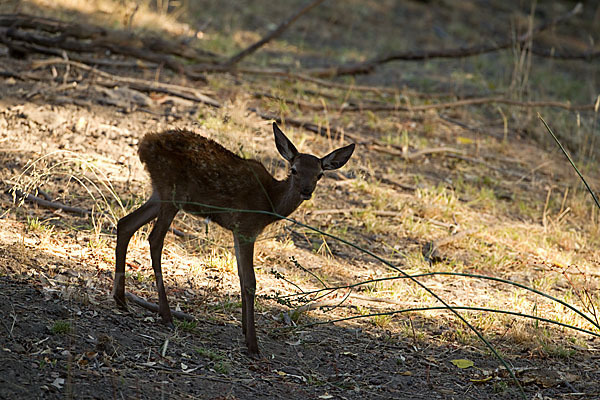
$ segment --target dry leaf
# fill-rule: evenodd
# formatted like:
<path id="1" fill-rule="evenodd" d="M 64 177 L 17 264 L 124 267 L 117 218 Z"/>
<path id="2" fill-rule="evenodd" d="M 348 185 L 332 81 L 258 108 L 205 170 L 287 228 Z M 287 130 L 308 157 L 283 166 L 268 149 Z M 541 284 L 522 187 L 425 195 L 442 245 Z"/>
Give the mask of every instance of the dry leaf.
<path id="1" fill-rule="evenodd" d="M 492 376 L 488 376 L 488 377 L 480 379 L 471 379 L 468 381 L 475 383 L 484 383 L 490 381 L 492 378 Z"/>
<path id="2" fill-rule="evenodd" d="M 464 369 L 471 367 L 474 365 L 473 361 L 465 359 L 454 359 L 456 360 L 451 360 L 451 361 L 455 366 L 459 368 Z"/>
<path id="3" fill-rule="evenodd" d="M 464 145 L 472 144 L 474 141 L 471 139 L 466 137 L 458 136 L 457 138 L 457 142 L 460 144 L 466 144 Z"/>
<path id="4" fill-rule="evenodd" d="M 65 381 L 63 378 L 56 378 L 51 385 L 57 388 L 58 389 L 62 389 L 63 386 Z"/>

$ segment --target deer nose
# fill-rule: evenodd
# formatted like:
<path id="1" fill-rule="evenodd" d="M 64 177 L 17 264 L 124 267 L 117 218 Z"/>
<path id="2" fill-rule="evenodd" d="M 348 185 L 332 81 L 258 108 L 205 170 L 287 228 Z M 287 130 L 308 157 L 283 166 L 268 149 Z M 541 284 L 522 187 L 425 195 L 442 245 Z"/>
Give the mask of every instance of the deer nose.
<path id="1" fill-rule="evenodd" d="M 303 189 L 300 193 L 300 197 L 304 200 L 308 200 L 311 198 L 312 194 L 312 190 L 308 189 Z"/>

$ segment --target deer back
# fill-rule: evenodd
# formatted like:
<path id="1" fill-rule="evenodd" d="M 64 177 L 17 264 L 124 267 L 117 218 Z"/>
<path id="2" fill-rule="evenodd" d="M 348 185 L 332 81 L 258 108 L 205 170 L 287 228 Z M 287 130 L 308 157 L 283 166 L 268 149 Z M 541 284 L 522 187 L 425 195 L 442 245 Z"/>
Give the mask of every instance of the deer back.
<path id="1" fill-rule="evenodd" d="M 158 193 L 161 201 L 174 202 L 177 207 L 192 213 L 207 217 L 230 230 L 261 230 L 276 218 L 265 214 L 228 212 L 224 209 L 274 211 L 275 199 L 279 197 L 277 182 L 260 162 L 241 158 L 210 139 L 186 130 L 170 130 L 165 132 L 147 134 L 140 143 L 139 155 L 151 178 L 154 190 Z"/>

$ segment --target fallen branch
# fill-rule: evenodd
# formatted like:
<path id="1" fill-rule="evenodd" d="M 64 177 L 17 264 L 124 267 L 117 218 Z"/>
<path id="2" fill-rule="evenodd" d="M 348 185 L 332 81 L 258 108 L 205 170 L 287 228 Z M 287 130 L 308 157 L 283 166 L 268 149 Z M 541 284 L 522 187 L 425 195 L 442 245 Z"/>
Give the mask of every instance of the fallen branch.
<path id="1" fill-rule="evenodd" d="M 215 59 L 219 57 L 217 54 L 191 46 L 184 40 L 173 41 L 154 35 L 140 36 L 128 30 L 113 30 L 90 24 L 81 24 L 66 22 L 54 19 L 26 14 L 0 14 L 0 26 L 15 29 L 29 29 L 39 32 L 47 32 L 53 34 L 59 34 L 59 36 L 51 36 L 55 44 L 70 38 L 74 38 L 82 40 L 95 40 L 101 43 L 110 43 L 119 45 L 125 43 L 133 43 L 149 52 L 156 52 L 173 55 L 195 61 L 199 61 L 208 58 Z"/>
<path id="2" fill-rule="evenodd" d="M 424 259 L 430 263 L 435 263 L 447 260 L 447 257 L 441 255 L 439 249 L 443 246 L 447 245 L 473 233 L 477 232 L 476 228 L 455 233 L 449 236 L 426 243 L 423 247 L 422 252 Z"/>
<path id="3" fill-rule="evenodd" d="M 224 63 L 224 65 L 230 68 L 239 62 L 244 58 L 253 53 L 265 44 L 279 36 L 293 23 L 300 17 L 312 9 L 325 1 L 326 0 L 314 0 L 312 2 L 296 11 L 296 12 L 285 20 L 272 31 L 255 43 L 233 56 Z"/>
<path id="4" fill-rule="evenodd" d="M 36 60 L 32 62 L 32 68 L 35 69 L 51 65 L 61 64 L 68 65 L 92 72 L 97 75 L 106 79 L 109 79 L 115 82 L 125 83 L 138 90 L 149 91 L 153 91 L 171 94 L 175 96 L 202 103 L 218 108 L 221 106 L 218 101 L 210 97 L 200 93 L 193 88 L 189 87 L 129 77 L 124 77 L 108 73 L 85 64 L 78 62 L 56 58 L 45 60 Z"/>
<path id="5" fill-rule="evenodd" d="M 84 216 L 88 216 L 92 214 L 92 211 L 76 207 L 69 206 L 64 204 L 44 199 L 31 194 L 27 194 L 17 189 L 14 189 L 14 195 L 25 200 L 39 205 L 46 208 L 62 210 L 64 212 L 76 214 Z"/>
<path id="6" fill-rule="evenodd" d="M 411 153 L 407 153 L 389 148 L 383 145 L 377 143 L 371 144 L 371 148 L 377 151 L 401 157 L 408 161 L 413 161 L 418 158 L 431 154 L 441 153 L 445 153 L 464 154 L 464 151 L 459 150 L 454 148 L 446 147 L 441 147 L 419 150 L 415 152 Z"/>
<path id="7" fill-rule="evenodd" d="M 350 92 L 354 91 L 359 92 L 370 92 L 381 95 L 389 94 L 390 95 L 402 95 L 410 97 L 423 98 L 437 98 L 450 97 L 462 99 L 481 97 L 482 93 L 464 93 L 464 94 L 452 92 L 440 93 L 423 93 L 405 89 L 386 87 L 351 84 L 346 84 L 318 78 L 301 73 L 295 73 L 284 69 L 268 68 L 267 69 L 242 67 L 234 70 L 233 72 L 237 73 L 280 78 L 289 81 L 303 81 L 313 83 L 321 87 L 338 89 Z M 303 92 L 318 95 L 329 98 L 338 98 L 336 96 L 320 93 L 307 89 L 303 89 Z M 485 94 L 504 94 L 501 92 L 493 92 Z M 223 70 L 211 72 L 232 72 Z"/>
<path id="8" fill-rule="evenodd" d="M 352 294 L 348 297 L 355 299 L 371 302 L 375 302 L 391 304 L 398 305 L 404 305 L 407 303 L 396 300 L 387 298 L 379 297 L 375 297 L 357 294 Z"/>
<path id="9" fill-rule="evenodd" d="M 587 51 L 578 53 L 570 52 L 558 52 L 553 48 L 548 49 L 546 48 L 542 49 L 533 47 L 531 50 L 532 53 L 538 56 L 548 58 L 564 60 L 580 60 L 591 61 L 596 58 L 600 57 L 600 51 Z"/>
<path id="10" fill-rule="evenodd" d="M 378 180 L 382 183 L 392 186 L 397 187 L 404 190 L 411 191 L 416 191 L 417 187 L 392 180 L 384 177 L 378 176 L 376 176 L 377 181 Z"/>
<path id="11" fill-rule="evenodd" d="M 46 199 L 30 194 L 26 194 L 17 189 L 14 189 L 14 195 L 25 200 L 46 208 L 60 210 L 69 213 L 85 216 L 89 216 L 94 213 L 90 210 L 66 205 L 59 202 L 48 200 L 49 196 L 39 189 L 38 192 L 46 197 Z M 177 236 L 182 238 L 193 239 L 195 236 L 170 227 L 170 231 Z M 101 215 L 106 216 L 110 216 L 108 213 L 98 213 Z"/>
<path id="12" fill-rule="evenodd" d="M 27 53 L 34 52 L 47 54 L 60 55 L 63 51 L 67 51 L 79 53 L 88 52 L 97 52 L 97 53 L 109 51 L 114 54 L 119 54 L 153 62 L 160 65 L 163 65 L 176 73 L 183 74 L 192 79 L 207 82 L 207 79 L 202 75 L 190 69 L 170 56 L 156 53 L 144 48 L 140 48 L 128 45 L 109 42 L 102 42 L 98 41 L 90 43 L 84 42 L 77 40 L 69 40 L 61 35 L 55 38 L 45 37 L 46 36 L 20 31 L 13 28 L 0 28 L 0 37 L 2 42 L 10 48 L 18 51 L 22 53 Z M 130 38 L 131 42 L 135 39 Z"/>
<path id="13" fill-rule="evenodd" d="M 419 61 L 437 58 L 461 58 L 488 53 L 504 49 L 509 48 L 515 44 L 520 44 L 530 41 L 534 35 L 540 32 L 565 21 L 582 11 L 583 7 L 579 2 L 572 10 L 565 14 L 550 21 L 541 24 L 524 34 L 514 40 L 508 39 L 493 45 L 477 45 L 466 48 L 445 49 L 424 51 L 413 51 L 394 53 L 376 57 L 363 63 L 357 63 L 309 70 L 307 73 L 313 76 L 320 77 L 330 77 L 370 73 L 377 67 L 388 62 L 401 60 L 406 61 Z"/>
<path id="14" fill-rule="evenodd" d="M 400 217 L 405 216 L 400 212 L 395 211 L 375 210 L 371 210 L 359 208 L 346 208 L 344 209 L 332 209 L 310 210 L 308 213 L 312 215 L 321 215 L 325 214 L 329 215 L 334 214 L 359 213 L 369 213 L 378 216 Z"/>
<path id="15" fill-rule="evenodd" d="M 307 303 L 294 309 L 294 312 L 301 314 L 313 310 L 326 307 L 337 307 L 341 306 L 339 299 L 331 299 L 327 300 L 323 300 L 309 303 Z"/>
<path id="16" fill-rule="evenodd" d="M 377 216 L 400 217 L 405 217 L 407 216 L 397 211 L 374 210 L 370 210 L 359 208 L 347 208 L 345 209 L 334 209 L 316 210 L 312 210 L 308 211 L 309 214 L 314 215 L 319 215 L 328 214 L 326 215 L 337 214 L 360 213 L 367 212 L 371 213 Z M 420 220 L 431 224 L 437 226 L 448 229 L 452 229 L 456 227 L 456 225 L 442 222 L 431 219 L 427 219 L 414 215 L 413 214 L 412 218 Z"/>
<path id="17" fill-rule="evenodd" d="M 0 77 L 5 78 L 10 78 L 17 79 L 25 82 L 26 78 L 20 74 L 13 71 L 1 70 L 0 71 Z"/>
<path id="18" fill-rule="evenodd" d="M 266 113 L 260 111 L 250 106 L 247 110 L 256 114 L 260 117 L 267 120 L 273 120 L 280 124 L 288 124 L 294 126 L 300 127 L 325 137 L 331 137 L 333 136 L 342 140 L 346 137 L 358 144 L 364 144 L 365 140 L 359 140 L 359 138 L 353 135 L 345 133 L 342 128 L 332 127 L 328 127 L 308 122 L 286 117 L 284 118 L 274 114 Z"/>
<path id="19" fill-rule="evenodd" d="M 571 111 L 594 111 L 595 104 L 574 104 L 546 100 L 540 101 L 523 101 L 508 99 L 500 97 L 479 97 L 477 98 L 468 98 L 455 101 L 440 103 L 410 106 L 412 105 L 387 104 L 383 103 L 359 104 L 347 106 L 341 105 L 337 111 L 342 112 L 386 111 L 407 112 L 419 112 L 431 110 L 463 107 L 473 105 L 483 105 L 496 103 L 528 108 L 534 108 L 549 107 L 565 109 Z M 323 104 L 317 104 L 295 99 L 287 99 L 265 93 L 254 93 L 254 97 L 264 97 L 284 102 L 290 104 L 298 105 L 299 107 L 317 111 L 326 109 Z"/>
<path id="20" fill-rule="evenodd" d="M 149 302 L 129 292 L 125 292 L 125 297 L 129 300 L 138 305 L 153 312 L 158 313 L 159 307 L 157 304 Z M 179 311 L 171 310 L 172 315 L 177 318 L 183 320 L 189 321 L 193 321 L 196 319 L 192 315 Z"/>
<path id="21" fill-rule="evenodd" d="M 360 110 L 346 109 L 343 111 L 358 111 L 362 110 L 377 111 L 425 111 L 435 109 L 442 109 L 462 107 L 472 105 L 479 105 L 496 103 L 516 106 L 530 108 L 549 107 L 560 108 L 572 111 L 594 111 L 594 104 L 581 104 L 575 105 L 554 101 L 522 101 L 496 97 L 485 97 L 483 98 L 477 98 L 465 99 L 452 102 L 425 105 L 411 106 L 379 105 L 365 105 Z"/>
<path id="22" fill-rule="evenodd" d="M 430 154 L 441 153 L 465 154 L 461 150 L 445 147 L 425 149 L 412 153 L 407 154 L 401 151 L 390 148 L 378 141 L 374 140 L 367 141 L 363 140 L 359 140 L 357 136 L 347 133 L 341 128 L 333 126 L 323 126 L 308 122 L 286 117 L 281 117 L 277 115 L 263 112 L 249 106 L 247 110 L 256 114 L 262 118 L 268 120 L 273 120 L 280 124 L 288 124 L 302 128 L 325 137 L 333 137 L 342 140 L 347 138 L 358 144 L 367 145 L 371 149 L 380 152 L 396 156 L 401 157 L 408 161 L 412 161 L 418 158 Z M 405 187 L 409 190 L 414 190 L 414 187 Z"/>
<path id="23" fill-rule="evenodd" d="M 400 93 L 400 89 L 394 88 L 368 86 L 349 84 L 345 84 L 317 78 L 303 73 L 296 73 L 281 69 L 269 68 L 271 69 L 249 68 L 236 68 L 233 72 L 255 75 L 262 75 L 279 77 L 290 80 L 299 81 L 304 81 L 316 84 L 322 87 L 338 88 L 338 89 L 370 92 L 395 94 Z M 219 71 L 210 71 L 214 73 Z M 221 72 L 225 72 L 223 69 Z"/>
<path id="24" fill-rule="evenodd" d="M 325 109 L 322 104 L 316 104 L 301 100 L 297 97 L 292 100 L 288 99 L 262 92 L 256 92 L 252 94 L 256 98 L 266 98 L 289 104 L 295 105 L 301 108 L 317 111 Z"/>

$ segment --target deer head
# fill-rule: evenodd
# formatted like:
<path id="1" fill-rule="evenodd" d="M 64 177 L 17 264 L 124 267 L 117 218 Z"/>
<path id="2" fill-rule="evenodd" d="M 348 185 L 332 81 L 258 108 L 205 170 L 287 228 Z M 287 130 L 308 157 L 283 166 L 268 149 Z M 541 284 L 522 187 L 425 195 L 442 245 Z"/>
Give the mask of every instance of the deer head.
<path id="1" fill-rule="evenodd" d="M 293 144 L 280 129 L 276 123 L 273 123 L 273 128 L 276 146 L 282 157 L 290 163 L 290 178 L 292 188 L 299 194 L 301 199 L 306 200 L 310 199 L 318 181 L 323 175 L 323 171 L 341 168 L 349 159 L 353 153 L 355 145 L 351 144 L 335 150 L 322 158 L 319 158 L 309 154 L 299 153 Z"/>

